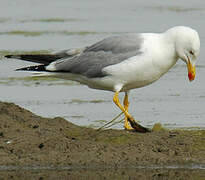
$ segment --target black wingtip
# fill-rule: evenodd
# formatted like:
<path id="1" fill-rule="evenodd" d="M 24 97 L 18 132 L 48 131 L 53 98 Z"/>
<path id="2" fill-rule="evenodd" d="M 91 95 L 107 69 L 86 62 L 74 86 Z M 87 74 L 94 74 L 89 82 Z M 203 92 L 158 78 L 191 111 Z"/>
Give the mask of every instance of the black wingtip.
<path id="1" fill-rule="evenodd" d="M 33 62 L 39 63 L 47 65 L 52 62 L 56 60 L 61 58 L 61 56 L 53 54 L 18 54 L 20 55 L 16 54 L 18 55 L 7 55 L 4 57 L 9 58 L 19 59 L 21 60 Z"/>
<path id="2" fill-rule="evenodd" d="M 5 55 L 6 58 L 12 58 L 13 55 Z"/>
<path id="3" fill-rule="evenodd" d="M 8 58 L 21 59 L 21 55 L 5 55 L 4 57 Z"/>
<path id="4" fill-rule="evenodd" d="M 14 71 L 46 71 L 45 65 L 38 65 L 34 66 L 31 66 L 17 69 Z"/>
<path id="5" fill-rule="evenodd" d="M 16 71 L 30 71 L 30 67 L 26 67 L 24 68 L 20 68 L 14 70 Z"/>

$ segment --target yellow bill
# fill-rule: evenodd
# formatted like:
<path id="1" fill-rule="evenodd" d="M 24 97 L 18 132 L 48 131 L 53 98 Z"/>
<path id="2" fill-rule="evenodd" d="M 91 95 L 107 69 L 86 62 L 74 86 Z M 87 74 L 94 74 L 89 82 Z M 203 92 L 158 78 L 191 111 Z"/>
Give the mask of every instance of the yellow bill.
<path id="1" fill-rule="evenodd" d="M 188 58 L 187 68 L 188 70 L 188 76 L 190 81 L 193 81 L 195 78 L 195 72 L 196 74 L 195 69 L 195 65 L 192 65 L 192 64 Z"/>

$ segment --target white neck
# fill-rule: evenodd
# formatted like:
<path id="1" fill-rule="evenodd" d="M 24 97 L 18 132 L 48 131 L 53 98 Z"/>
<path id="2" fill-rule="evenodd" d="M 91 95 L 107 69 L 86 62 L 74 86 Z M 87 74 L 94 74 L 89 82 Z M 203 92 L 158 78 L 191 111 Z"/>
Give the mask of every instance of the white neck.
<path id="1" fill-rule="evenodd" d="M 160 38 L 159 43 L 160 44 L 158 48 L 160 52 L 160 57 L 154 60 L 157 65 L 160 69 L 161 75 L 165 74 L 170 68 L 174 66 L 179 58 L 177 55 L 176 51 L 175 42 L 172 37 L 169 33 L 170 32 L 166 32 L 161 34 L 160 33 L 159 40 Z M 162 52 L 164 53 L 161 53 Z"/>

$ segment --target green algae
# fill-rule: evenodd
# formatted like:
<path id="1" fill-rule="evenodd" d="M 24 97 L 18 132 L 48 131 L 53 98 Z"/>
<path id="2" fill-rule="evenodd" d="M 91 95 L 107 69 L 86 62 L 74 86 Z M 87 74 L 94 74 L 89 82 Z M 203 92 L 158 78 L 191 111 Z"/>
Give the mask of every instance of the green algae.
<path id="1" fill-rule="evenodd" d="M 83 19 L 71 18 L 61 18 L 56 17 L 52 18 L 48 18 L 34 19 L 29 19 L 21 20 L 19 21 L 23 23 L 32 22 L 41 22 L 48 23 L 63 22 L 74 22 L 83 21 Z"/>
<path id="2" fill-rule="evenodd" d="M 156 6 L 152 7 L 147 7 L 150 9 L 154 9 L 158 11 L 169 11 L 179 13 L 189 12 L 198 11 L 204 11 L 205 9 L 203 8 L 196 8 L 192 7 L 188 8 L 176 6 Z"/>
<path id="3" fill-rule="evenodd" d="M 100 34 L 104 34 L 105 32 L 88 31 L 65 31 L 67 30 L 59 31 L 33 31 L 17 30 L 11 30 L 13 31 L 0 32 L 0 35 L 10 35 L 27 36 L 34 36 L 51 35 L 77 35 L 82 36 L 89 35 Z"/>
<path id="4" fill-rule="evenodd" d="M 0 19 L 0 23 L 4 23 L 10 21 L 12 19 L 8 18 L 5 18 L 1 17 Z"/>
<path id="5" fill-rule="evenodd" d="M 155 123 L 152 129 L 152 131 L 165 131 L 166 130 L 162 125 L 161 123 Z"/>
<path id="6" fill-rule="evenodd" d="M 93 103 L 93 104 L 107 102 L 107 101 L 99 99 L 93 100 L 89 100 L 77 99 L 73 99 L 68 103 L 72 104 L 73 103 L 80 104 L 89 103 Z"/>
<path id="7" fill-rule="evenodd" d="M 42 35 L 46 33 L 46 31 L 30 31 L 16 30 L 12 30 L 14 31 L 0 32 L 0 35 L 16 35 L 31 36 L 38 36 Z"/>
<path id="8" fill-rule="evenodd" d="M 8 85 L 8 86 L 12 85 L 23 84 L 23 85 L 28 87 L 31 86 L 40 86 L 45 85 L 47 86 L 62 85 L 68 86 L 73 85 L 79 85 L 79 83 L 73 81 L 65 80 L 60 79 L 47 76 L 27 76 L 23 77 L 16 77 L 0 78 L 0 84 L 4 85 Z"/>

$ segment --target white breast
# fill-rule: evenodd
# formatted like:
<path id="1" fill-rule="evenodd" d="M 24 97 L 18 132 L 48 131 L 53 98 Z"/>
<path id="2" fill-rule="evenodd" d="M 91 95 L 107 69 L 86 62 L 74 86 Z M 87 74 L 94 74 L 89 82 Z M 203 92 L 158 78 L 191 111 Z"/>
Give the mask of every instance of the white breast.
<path id="1" fill-rule="evenodd" d="M 130 89 L 142 87 L 147 85 L 155 81 L 161 77 L 165 73 L 176 63 L 177 59 L 175 55 L 174 48 L 171 44 L 167 44 L 162 35 L 163 34 L 143 34 L 144 38 L 144 42 L 141 50 L 143 53 L 128 59 L 118 64 L 110 66 L 105 68 L 104 71 L 113 76 L 115 80 L 115 84 L 122 84 L 122 91 L 126 91 Z"/>

